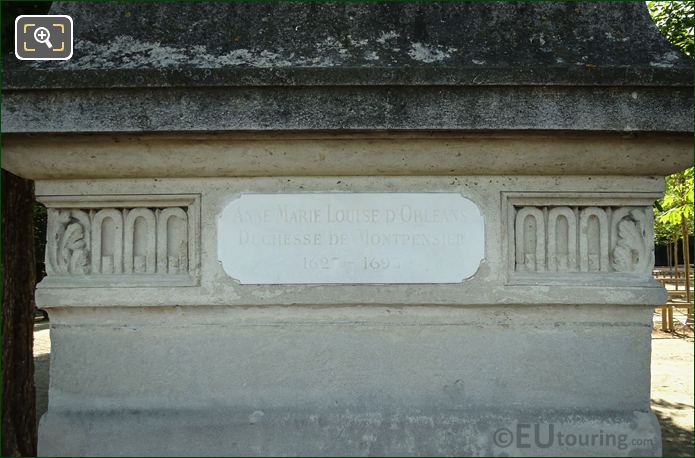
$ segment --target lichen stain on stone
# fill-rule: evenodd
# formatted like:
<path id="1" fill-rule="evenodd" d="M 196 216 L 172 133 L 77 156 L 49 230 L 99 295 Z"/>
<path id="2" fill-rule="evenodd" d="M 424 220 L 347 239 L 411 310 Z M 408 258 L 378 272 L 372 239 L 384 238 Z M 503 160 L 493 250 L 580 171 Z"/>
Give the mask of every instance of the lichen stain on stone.
<path id="1" fill-rule="evenodd" d="M 401 35 L 400 34 L 394 31 L 391 31 L 387 32 L 382 32 L 382 33 L 379 38 L 375 39 L 377 43 L 384 44 L 389 40 L 397 38 Z"/>
<path id="2" fill-rule="evenodd" d="M 314 57 L 296 56 L 294 52 L 283 55 L 283 48 L 275 51 L 244 48 L 233 50 L 221 55 L 210 54 L 205 46 L 201 45 L 186 47 L 173 47 L 164 45 L 159 42 L 140 41 L 130 36 L 120 36 L 106 44 L 96 43 L 84 40 L 75 43 L 75 58 L 62 64 L 65 69 L 78 68 L 82 69 L 97 68 L 101 69 L 118 68 L 122 69 L 145 68 L 171 68 L 184 66 L 191 67 L 218 68 L 230 66 L 243 66 L 267 68 L 273 67 L 304 66 L 314 67 L 338 65 L 346 60 L 350 53 L 336 38 L 329 37 L 317 44 L 318 56 Z M 351 44 L 358 48 L 366 46 L 367 40 L 351 40 Z M 367 60 L 379 60 L 378 55 L 374 52 L 369 52 Z"/>
<path id="3" fill-rule="evenodd" d="M 453 47 L 444 48 L 440 46 L 431 47 L 419 42 L 411 43 L 411 47 L 408 54 L 412 59 L 426 63 L 439 62 L 451 57 L 451 53 L 456 51 L 458 49 Z"/>
<path id="4" fill-rule="evenodd" d="M 363 65 L 370 62 L 376 63 L 384 57 L 400 50 L 398 47 L 392 48 L 388 41 L 399 37 L 398 32 L 383 32 L 377 39 L 356 38 L 350 35 L 343 38 L 328 36 L 315 43 L 311 52 L 303 54 L 290 50 L 279 48 L 270 50 L 247 47 L 235 49 L 222 54 L 211 53 L 205 45 L 198 45 L 178 47 L 166 45 L 158 41 L 142 41 L 128 35 L 118 36 L 108 43 L 97 43 L 87 40 L 76 41 L 74 58 L 60 65 L 65 69 L 106 69 L 165 68 L 188 67 L 206 68 L 241 67 L 273 68 L 294 66 L 299 67 L 330 67 L 339 66 L 355 59 L 361 60 Z M 414 60 L 426 63 L 440 62 L 448 59 L 457 48 L 416 42 L 411 44 L 408 56 Z"/>
<path id="5" fill-rule="evenodd" d="M 677 52 L 672 51 L 665 53 L 661 56 L 662 58 L 657 61 L 650 61 L 649 65 L 653 67 L 671 68 L 677 63 L 681 57 Z"/>

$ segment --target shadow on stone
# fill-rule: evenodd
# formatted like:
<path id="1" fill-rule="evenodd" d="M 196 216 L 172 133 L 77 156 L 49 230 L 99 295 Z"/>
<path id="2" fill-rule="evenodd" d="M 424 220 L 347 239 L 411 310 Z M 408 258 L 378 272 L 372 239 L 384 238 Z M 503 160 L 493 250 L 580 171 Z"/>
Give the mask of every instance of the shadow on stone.
<path id="1" fill-rule="evenodd" d="M 694 434 L 692 430 L 685 429 L 676 424 L 669 416 L 658 410 L 654 409 L 661 426 L 662 438 L 663 456 L 693 456 L 693 446 Z M 651 401 L 654 407 L 672 410 L 681 410 L 692 409 L 692 406 L 680 403 L 671 403 L 660 399 Z"/>

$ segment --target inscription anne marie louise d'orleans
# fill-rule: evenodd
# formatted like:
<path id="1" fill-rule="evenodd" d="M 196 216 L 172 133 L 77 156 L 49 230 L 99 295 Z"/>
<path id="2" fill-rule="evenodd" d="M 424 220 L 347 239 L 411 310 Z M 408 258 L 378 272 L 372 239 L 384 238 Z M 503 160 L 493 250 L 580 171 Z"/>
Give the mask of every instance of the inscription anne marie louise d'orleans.
<path id="1" fill-rule="evenodd" d="M 220 214 L 218 224 L 218 257 L 226 273 L 244 284 L 359 283 L 457 283 L 474 274 L 484 256 L 484 226 L 482 214 L 473 202 L 456 193 L 309 193 L 305 194 L 244 194 L 229 203 Z"/>

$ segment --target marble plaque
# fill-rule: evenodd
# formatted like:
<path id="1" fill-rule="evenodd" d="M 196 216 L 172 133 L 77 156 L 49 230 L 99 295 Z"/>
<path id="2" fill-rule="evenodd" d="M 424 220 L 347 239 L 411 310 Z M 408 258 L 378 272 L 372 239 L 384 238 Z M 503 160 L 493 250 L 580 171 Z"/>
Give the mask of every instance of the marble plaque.
<path id="1" fill-rule="evenodd" d="M 226 205 L 218 218 L 218 258 L 227 274 L 244 284 L 371 283 L 457 283 L 473 275 L 484 257 L 484 222 L 478 206 L 458 193 L 304 193 L 300 194 L 243 194 Z"/>

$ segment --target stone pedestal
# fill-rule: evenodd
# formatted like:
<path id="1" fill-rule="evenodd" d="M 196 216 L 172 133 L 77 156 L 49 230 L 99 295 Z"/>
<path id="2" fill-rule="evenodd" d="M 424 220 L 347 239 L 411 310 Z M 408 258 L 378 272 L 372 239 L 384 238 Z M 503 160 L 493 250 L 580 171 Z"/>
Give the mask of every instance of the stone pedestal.
<path id="1" fill-rule="evenodd" d="M 651 318 L 654 306 L 665 301 L 664 289 L 651 278 L 653 245 L 651 204 L 662 192 L 663 180 L 645 176 L 451 176 L 371 177 L 347 176 L 148 179 L 37 182 L 37 196 L 48 208 L 47 276 L 37 291 L 38 304 L 51 310 L 53 352 L 49 411 L 41 422 L 41 452 L 52 454 L 467 454 L 655 454 L 660 448 L 659 426 L 649 407 L 649 367 Z M 301 256 L 284 261 L 300 271 L 300 284 L 258 284 L 258 279 L 243 283 L 227 274 L 220 260 L 220 245 L 237 236 L 232 224 L 220 232 L 219 219 L 229 205 L 251 196 L 289 197 L 284 204 L 300 196 L 341 196 L 366 195 L 365 206 L 376 206 L 394 195 L 464 196 L 476 205 L 484 222 L 483 259 L 471 277 L 461 281 L 371 284 L 338 264 L 307 266 Z M 321 275 L 327 268 L 339 276 L 323 284 L 302 284 L 301 275 Z M 351 138 L 356 156 L 374 155 L 368 140 Z M 268 247 L 258 240 L 248 242 L 262 256 L 268 249 L 284 254 L 284 245 Z M 280 233 L 291 224 L 277 225 L 278 214 L 261 227 Z M 320 222 L 303 223 L 305 233 L 326 234 Z M 411 226 L 398 223 L 375 228 L 378 235 Z M 390 248 L 408 259 L 414 249 L 408 244 Z M 265 209 L 251 206 L 247 217 L 258 222 Z M 359 237 L 349 222 L 335 233 Z M 351 259 L 342 247 L 335 246 L 337 262 Z M 470 140 L 451 138 L 436 142 L 455 142 L 463 151 Z M 577 444 L 563 444 L 560 434 L 576 438 Z M 472 219 L 459 222 L 462 233 L 470 229 Z M 98 151 L 105 140 L 99 139 L 86 150 Z M 558 138 L 553 142 L 559 151 L 567 147 Z M 449 249 L 456 250 L 463 242 L 455 240 Z M 322 207 L 305 203 L 307 212 Z M 231 141 L 223 149 L 237 153 Z M 269 263 L 261 272 L 276 272 Z M 422 153 L 415 147 L 405 157 Z M 633 155 L 643 148 L 633 143 Z"/>
<path id="2" fill-rule="evenodd" d="M 333 35 L 354 41 L 354 47 L 297 31 L 311 46 L 299 47 L 287 65 L 279 61 L 288 25 L 258 39 L 265 50 L 227 51 L 255 59 L 252 63 L 200 61 L 182 44 L 161 48 L 174 60 L 132 68 L 123 62 L 102 68 L 84 56 L 65 68 L 37 67 L 39 83 L 26 83 L 18 67 L 3 106 L 3 123 L 13 130 L 3 138 L 3 167 L 36 180 L 36 195 L 48 208 L 47 276 L 37 288 L 37 305 L 50 311 L 52 348 L 49 408 L 40 425 L 40 455 L 658 455 L 662 449 L 658 423 L 650 408 L 650 337 L 653 308 L 665 301 L 665 291 L 653 278 L 653 202 L 663 194 L 663 175 L 688 167 L 692 145 L 689 68 L 657 35 L 642 4 L 512 6 L 445 4 L 420 6 L 396 13 L 383 5 L 281 5 L 276 13 L 258 5 L 203 6 L 216 20 L 240 18 L 241 41 L 280 17 L 297 18 L 311 9 L 316 22 L 336 25 Z M 481 60 L 459 44 L 477 27 L 485 31 L 512 18 L 543 48 L 548 40 L 568 53 L 552 59 L 580 58 L 586 52 L 602 66 L 556 65 L 547 81 L 540 47 L 519 55 L 517 79 L 492 65 L 499 54 L 480 46 Z M 72 14 L 87 51 L 99 22 L 88 7 L 58 5 L 56 10 Z M 111 6 L 107 30 L 115 34 L 128 6 Z M 66 116 L 30 122 L 49 100 Z M 601 52 L 580 47 L 599 31 L 600 43 Z M 176 28 L 201 12 L 185 7 Z M 436 24 L 466 17 L 464 30 Z M 550 25 L 536 19 L 541 13 L 566 23 Z M 133 6 L 134 12 L 145 18 L 153 6 Z M 664 65 L 648 66 L 640 49 Z M 373 57 L 398 56 L 376 67 Z M 312 66 L 311 56 L 333 56 Z M 127 29 L 137 41 L 143 31 Z M 55 74 L 72 76 L 57 84 Z"/>

